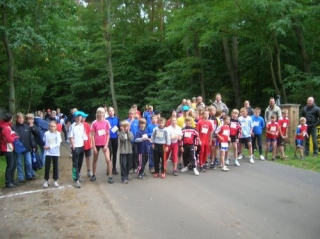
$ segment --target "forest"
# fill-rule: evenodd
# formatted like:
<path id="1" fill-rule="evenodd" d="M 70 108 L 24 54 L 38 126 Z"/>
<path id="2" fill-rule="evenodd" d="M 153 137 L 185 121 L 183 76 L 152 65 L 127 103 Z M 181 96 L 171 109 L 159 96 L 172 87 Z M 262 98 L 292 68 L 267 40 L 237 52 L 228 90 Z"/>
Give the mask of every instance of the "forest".
<path id="1" fill-rule="evenodd" d="M 147 103 L 153 105 L 155 109 L 165 112 L 177 107 L 182 99 L 202 95 L 206 104 L 215 97 L 215 93 L 221 93 L 224 101 L 230 108 L 243 106 L 243 100 L 249 100 L 252 106 L 258 106 L 265 109 L 271 96 L 281 96 L 281 103 L 292 103 L 305 105 L 307 97 L 314 96 L 316 100 L 320 98 L 320 0 L 114 0 L 0 0 L 0 107 L 12 113 L 21 111 L 25 113 L 48 108 L 53 109 L 59 106 L 66 114 L 73 106 L 93 115 L 96 108 L 103 105 L 114 106 L 119 116 L 124 117 L 132 104 L 136 103 L 141 111 Z"/>

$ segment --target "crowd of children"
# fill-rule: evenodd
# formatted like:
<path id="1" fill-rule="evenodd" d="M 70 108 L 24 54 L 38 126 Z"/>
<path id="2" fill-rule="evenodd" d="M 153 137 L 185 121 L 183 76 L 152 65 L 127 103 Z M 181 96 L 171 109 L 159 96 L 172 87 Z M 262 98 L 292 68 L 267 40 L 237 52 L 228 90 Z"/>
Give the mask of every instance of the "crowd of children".
<path id="1" fill-rule="evenodd" d="M 103 153 L 107 167 L 108 183 L 114 183 L 113 175 L 118 175 L 117 166 L 117 151 L 120 156 L 119 161 L 122 183 L 127 184 L 130 178 L 129 174 L 133 172 L 137 173 L 139 179 L 146 179 L 145 169 L 148 162 L 149 169 L 154 178 L 165 178 L 167 173 L 167 160 L 171 160 L 173 164 L 173 175 L 178 177 L 178 169 L 182 173 L 192 170 L 196 177 L 210 169 L 216 169 L 220 167 L 222 171 L 228 172 L 230 163 L 229 146 L 232 146 L 233 152 L 232 158 L 235 166 L 240 166 L 240 160 L 244 158 L 244 147 L 248 150 L 249 163 L 253 164 L 255 159 L 267 160 L 270 152 L 272 161 L 278 157 L 286 161 L 287 157 L 284 153 L 284 141 L 288 136 L 289 119 L 287 110 L 283 110 L 280 118 L 275 114 L 270 116 L 270 121 L 266 122 L 260 115 L 262 110 L 258 107 L 253 110 L 253 115 L 248 115 L 248 108 L 233 109 L 229 116 L 226 110 L 222 110 L 213 105 L 206 107 L 197 107 L 197 104 L 181 105 L 181 113 L 172 110 L 171 117 L 167 120 L 154 111 L 152 106 L 147 106 L 142 115 L 135 105 L 129 110 L 129 119 L 121 121 L 115 116 L 113 107 L 109 107 L 108 112 L 102 106 L 96 110 L 96 118 L 91 125 L 86 122 L 87 114 L 76 109 L 72 110 L 72 121 L 68 128 L 67 142 L 70 142 L 72 161 L 72 177 L 76 188 L 80 188 L 83 181 L 81 174 L 81 170 L 84 158 L 86 163 L 87 175 L 93 183 L 97 179 L 96 174 L 98 157 L 101 149 Z M 0 123 L 1 133 L 1 150 L 7 159 L 6 185 L 9 189 L 14 187 L 18 184 L 14 179 L 14 172 L 18 164 L 18 182 L 34 179 L 35 175 L 30 165 L 29 153 L 39 147 L 43 152 L 45 164 L 45 181 L 42 187 L 46 188 L 50 185 L 49 178 L 50 166 L 53 165 L 53 186 L 58 187 L 59 172 L 58 159 L 60 155 L 61 129 L 55 120 L 49 119 L 48 127 L 41 135 L 42 115 L 37 120 L 38 128 L 33 125 L 34 114 L 28 114 L 26 124 L 22 113 L 17 113 L 16 125 L 12 125 L 12 116 L 7 113 Z M 306 119 L 302 117 L 296 131 L 296 147 L 294 157 L 298 158 L 297 151 L 304 160 L 303 149 L 304 140 L 307 136 L 307 130 Z M 14 141 L 18 137 L 27 147 L 27 151 L 20 155 L 14 152 Z M 262 149 L 262 134 L 265 127 L 266 135 L 266 145 L 264 155 Z M 22 156 L 24 156 L 25 177 L 22 170 Z M 255 149 L 259 152 L 259 157 L 254 157 Z M 90 159 L 93 152 L 92 166 Z"/>

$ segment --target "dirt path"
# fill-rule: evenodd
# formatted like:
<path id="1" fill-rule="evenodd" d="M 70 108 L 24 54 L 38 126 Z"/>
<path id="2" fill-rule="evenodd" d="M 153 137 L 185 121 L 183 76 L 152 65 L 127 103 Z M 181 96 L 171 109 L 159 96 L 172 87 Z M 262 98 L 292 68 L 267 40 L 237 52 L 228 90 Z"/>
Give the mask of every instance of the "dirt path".
<path id="1" fill-rule="evenodd" d="M 34 181 L 28 182 L 13 190 L 3 188 L 0 192 L 0 209 L 1 225 L 0 223 L 1 238 L 107 238 L 121 238 L 126 237 L 130 230 L 126 225 L 126 219 L 121 217 L 121 213 L 114 209 L 110 200 L 103 191 L 107 184 L 90 184 L 90 182 L 84 183 L 83 188 L 79 189 L 74 188 L 72 184 L 71 173 L 71 160 L 68 156 L 68 145 L 64 144 L 61 148 L 61 156 L 59 160 L 60 176 L 59 182 L 61 187 L 57 189 L 51 186 L 47 189 L 42 188 L 43 181 L 42 177 Z"/>

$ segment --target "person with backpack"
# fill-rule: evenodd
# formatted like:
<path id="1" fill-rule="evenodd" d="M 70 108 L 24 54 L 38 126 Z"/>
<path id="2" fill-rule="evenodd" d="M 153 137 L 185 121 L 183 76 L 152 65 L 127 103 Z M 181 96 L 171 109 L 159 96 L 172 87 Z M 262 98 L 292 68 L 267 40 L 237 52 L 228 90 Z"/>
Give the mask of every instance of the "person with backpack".
<path id="1" fill-rule="evenodd" d="M 13 148 L 14 149 L 13 143 L 16 138 L 18 138 L 16 134 L 12 129 L 12 116 L 10 113 L 6 113 L 4 116 L 3 120 L 0 121 L 0 150 L 2 154 L 4 154 L 6 161 L 6 165 L 5 178 L 6 188 L 14 188 L 19 185 L 14 180 L 14 175 L 16 168 L 16 162 L 14 158 Z"/>

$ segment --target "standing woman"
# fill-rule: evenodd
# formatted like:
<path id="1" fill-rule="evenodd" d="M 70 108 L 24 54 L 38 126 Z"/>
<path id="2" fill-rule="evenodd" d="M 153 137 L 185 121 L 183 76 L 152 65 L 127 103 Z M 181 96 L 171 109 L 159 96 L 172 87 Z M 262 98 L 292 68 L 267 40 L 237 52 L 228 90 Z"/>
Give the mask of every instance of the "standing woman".
<path id="1" fill-rule="evenodd" d="M 17 184 L 14 180 L 14 173 L 16 169 L 16 162 L 14 158 L 13 147 L 13 143 L 15 139 L 17 136 L 14 131 L 13 132 L 11 128 L 12 126 L 12 116 L 10 113 L 6 113 L 2 121 L 0 121 L 0 131 L 1 129 L 0 136 L 0 150 L 4 155 L 6 159 L 6 164 L 7 164 L 5 173 L 5 177 L 6 187 L 9 188 L 14 188 L 18 185 Z"/>

